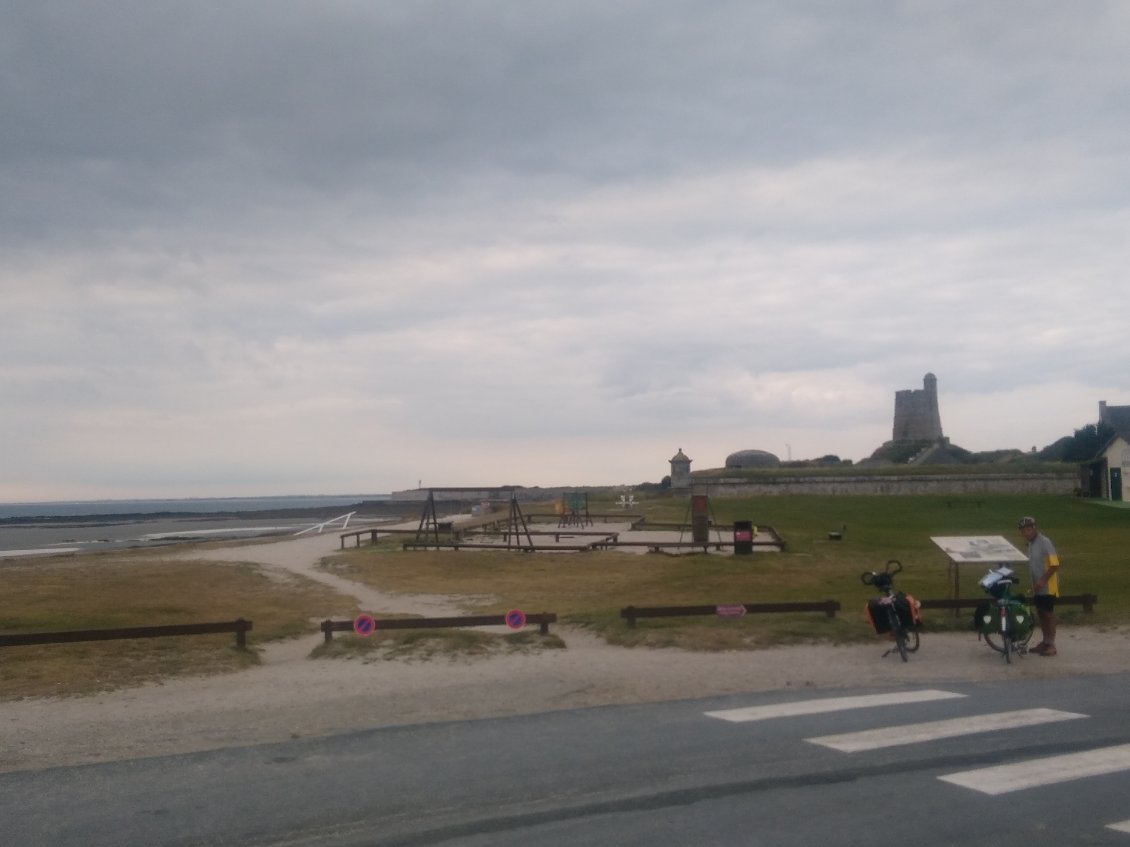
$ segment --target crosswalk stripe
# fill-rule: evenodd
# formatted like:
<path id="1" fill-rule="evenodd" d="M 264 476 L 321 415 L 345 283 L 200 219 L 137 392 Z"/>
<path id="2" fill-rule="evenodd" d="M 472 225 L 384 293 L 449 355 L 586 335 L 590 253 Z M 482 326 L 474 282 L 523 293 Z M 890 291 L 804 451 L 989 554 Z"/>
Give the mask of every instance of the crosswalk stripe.
<path id="1" fill-rule="evenodd" d="M 812 743 L 851 753 L 1000 730 L 1005 730 L 1088 717 L 1086 715 L 1043 708 L 1030 709 L 887 727 L 878 729 L 805 739 Z"/>
<path id="2" fill-rule="evenodd" d="M 991 795 L 998 795 L 1029 788 L 1059 783 L 1085 777 L 1113 773 L 1130 769 L 1130 743 L 1076 753 L 1049 757 L 1005 765 L 989 767 L 942 776 L 938 779 Z"/>
<path id="3" fill-rule="evenodd" d="M 778 704 L 705 712 L 706 716 L 732 722 L 748 722 L 783 717 L 817 714 L 845 710 L 907 704 L 964 697 L 967 695 L 937 690 L 922 690 L 903 692 L 892 692 L 881 694 L 796 701 Z"/>
<path id="4" fill-rule="evenodd" d="M 1106 828 L 1125 833 L 1130 833 L 1130 820 L 1109 824 L 1108 824 Z"/>

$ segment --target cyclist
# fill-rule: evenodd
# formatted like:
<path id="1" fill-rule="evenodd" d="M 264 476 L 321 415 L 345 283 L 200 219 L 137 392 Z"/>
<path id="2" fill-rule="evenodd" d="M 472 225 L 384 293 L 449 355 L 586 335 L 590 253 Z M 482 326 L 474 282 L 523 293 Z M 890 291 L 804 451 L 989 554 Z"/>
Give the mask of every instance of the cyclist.
<path id="1" fill-rule="evenodd" d="M 1059 573 L 1060 561 L 1052 541 L 1038 530 L 1034 518 L 1026 516 L 1020 519 L 1018 527 L 1028 544 L 1029 570 L 1037 616 L 1042 635 L 1042 642 L 1028 651 L 1046 657 L 1057 655 L 1056 640 L 1057 620 L 1054 612 L 1055 600 L 1059 595 Z"/>

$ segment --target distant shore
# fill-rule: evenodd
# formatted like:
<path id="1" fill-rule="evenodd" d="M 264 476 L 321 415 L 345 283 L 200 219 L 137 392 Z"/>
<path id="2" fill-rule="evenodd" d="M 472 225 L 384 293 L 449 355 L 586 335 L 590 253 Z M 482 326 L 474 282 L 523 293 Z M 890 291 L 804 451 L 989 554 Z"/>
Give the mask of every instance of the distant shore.
<path id="1" fill-rule="evenodd" d="M 350 514 L 349 526 L 364 526 L 419 515 L 420 503 L 396 503 L 389 499 L 313 506 L 201 511 L 142 511 L 0 517 L 0 560 L 45 555 L 58 555 L 140 547 L 158 547 L 180 542 L 222 539 L 240 539 L 295 535 L 330 520 Z M 343 528 L 340 522 L 325 531 L 330 532 Z M 231 505 L 240 506 L 240 500 L 231 500 Z"/>

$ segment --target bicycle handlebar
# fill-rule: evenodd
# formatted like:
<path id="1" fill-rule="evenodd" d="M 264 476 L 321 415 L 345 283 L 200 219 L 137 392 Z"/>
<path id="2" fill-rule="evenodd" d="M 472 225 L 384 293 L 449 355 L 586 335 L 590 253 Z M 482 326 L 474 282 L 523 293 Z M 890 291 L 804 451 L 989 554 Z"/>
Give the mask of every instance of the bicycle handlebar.
<path id="1" fill-rule="evenodd" d="M 892 577 L 902 571 L 903 567 L 900 561 L 891 559 L 887 561 L 884 571 L 880 573 L 873 571 L 866 571 L 861 574 L 861 582 L 865 585 L 873 585 L 876 578 L 880 576 Z"/>

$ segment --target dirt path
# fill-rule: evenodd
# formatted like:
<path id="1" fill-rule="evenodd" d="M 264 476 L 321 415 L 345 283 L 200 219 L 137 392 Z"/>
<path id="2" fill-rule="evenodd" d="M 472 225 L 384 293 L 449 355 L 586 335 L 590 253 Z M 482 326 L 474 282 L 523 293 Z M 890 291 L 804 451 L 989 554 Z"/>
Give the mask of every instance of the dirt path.
<path id="1" fill-rule="evenodd" d="M 274 570 L 303 577 L 321 583 L 346 596 L 356 598 L 361 607 L 370 613 L 411 613 L 429 616 L 450 616 L 464 613 L 449 597 L 441 595 L 383 593 L 366 585 L 344 578 L 318 568 L 318 563 L 324 558 L 340 551 L 340 542 L 337 533 L 290 538 L 280 541 L 226 548 L 200 549 L 173 554 L 166 558 L 229 562 L 238 561 L 256 563 L 269 571 Z"/>

